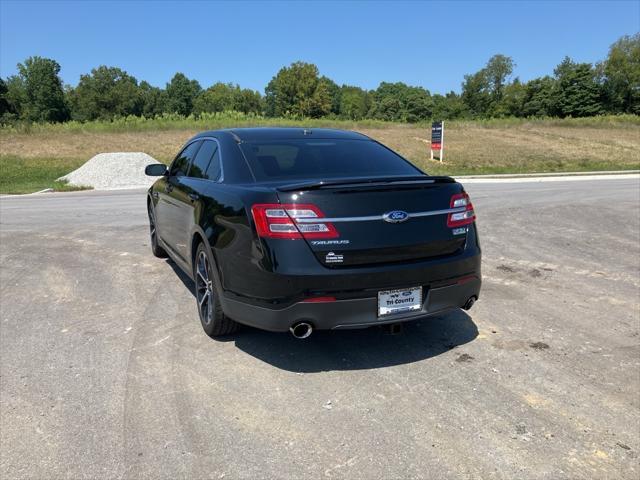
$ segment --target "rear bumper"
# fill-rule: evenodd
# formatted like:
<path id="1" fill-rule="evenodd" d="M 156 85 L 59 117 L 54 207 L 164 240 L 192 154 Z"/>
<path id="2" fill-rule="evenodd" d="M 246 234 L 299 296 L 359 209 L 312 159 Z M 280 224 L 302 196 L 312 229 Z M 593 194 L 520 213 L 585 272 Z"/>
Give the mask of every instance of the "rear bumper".
<path id="1" fill-rule="evenodd" d="M 451 284 L 435 287 L 423 286 L 423 302 L 421 310 L 412 312 L 379 317 L 378 313 L 377 296 L 371 297 L 348 299 L 317 303 L 298 302 L 284 308 L 274 309 L 245 302 L 236 298 L 223 298 L 223 308 L 226 315 L 240 323 L 275 332 L 286 331 L 293 325 L 301 321 L 311 323 L 315 329 L 338 329 L 359 328 L 407 321 L 462 307 L 470 297 L 479 297 L 481 282 L 480 277 L 474 275 L 455 280 Z"/>

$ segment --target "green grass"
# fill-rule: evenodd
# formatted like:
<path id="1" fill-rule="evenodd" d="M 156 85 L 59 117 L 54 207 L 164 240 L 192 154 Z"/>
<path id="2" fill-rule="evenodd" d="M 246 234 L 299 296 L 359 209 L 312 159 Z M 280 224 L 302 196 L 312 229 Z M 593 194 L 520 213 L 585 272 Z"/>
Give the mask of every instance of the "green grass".
<path id="1" fill-rule="evenodd" d="M 70 186 L 63 182 L 55 180 L 83 164 L 85 160 L 52 158 L 21 158 L 11 155 L 0 155 L 0 193 L 7 194 L 18 194 L 35 192 L 48 188 L 52 188 L 57 191 L 67 191 L 87 189 L 87 187 Z"/>

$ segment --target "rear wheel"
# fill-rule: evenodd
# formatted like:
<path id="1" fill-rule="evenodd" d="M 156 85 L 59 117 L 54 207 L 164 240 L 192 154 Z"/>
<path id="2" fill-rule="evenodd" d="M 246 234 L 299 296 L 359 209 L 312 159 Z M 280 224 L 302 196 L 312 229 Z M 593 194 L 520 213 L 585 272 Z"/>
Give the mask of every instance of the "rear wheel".
<path id="1" fill-rule="evenodd" d="M 155 215 L 150 204 L 148 207 L 149 224 L 150 232 L 151 247 L 153 255 L 159 258 L 167 258 L 168 256 L 166 252 L 163 248 L 159 246 L 158 242 L 157 229 Z"/>
<path id="2" fill-rule="evenodd" d="M 214 337 L 231 334 L 237 331 L 239 326 L 237 323 L 225 316 L 222 310 L 217 290 L 213 278 L 213 266 L 210 257 L 210 253 L 203 243 L 200 243 L 197 248 L 194 265 L 195 293 L 199 315 L 203 329 L 210 337 Z"/>

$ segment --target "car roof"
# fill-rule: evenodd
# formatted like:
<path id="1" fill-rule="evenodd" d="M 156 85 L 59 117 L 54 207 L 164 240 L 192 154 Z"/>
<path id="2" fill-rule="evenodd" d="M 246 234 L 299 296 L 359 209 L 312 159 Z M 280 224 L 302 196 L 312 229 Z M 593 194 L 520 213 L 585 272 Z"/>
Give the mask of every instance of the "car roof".
<path id="1" fill-rule="evenodd" d="M 338 129 L 290 127 L 259 127 L 255 128 L 237 128 L 207 131 L 197 134 L 196 137 L 225 134 L 233 136 L 236 141 L 241 142 L 265 141 L 287 139 L 287 140 L 300 138 L 313 139 L 340 139 L 371 140 L 367 136 L 356 132 Z"/>

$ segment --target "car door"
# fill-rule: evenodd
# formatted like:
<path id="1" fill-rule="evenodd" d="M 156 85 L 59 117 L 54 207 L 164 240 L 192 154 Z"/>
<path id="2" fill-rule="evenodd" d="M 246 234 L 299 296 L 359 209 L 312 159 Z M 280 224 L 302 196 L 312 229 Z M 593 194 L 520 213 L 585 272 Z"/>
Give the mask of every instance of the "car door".
<path id="1" fill-rule="evenodd" d="M 189 170 L 190 165 L 202 143 L 200 139 L 188 144 L 176 158 L 169 169 L 164 188 L 159 191 L 159 199 L 156 212 L 158 234 L 164 243 L 171 251 L 175 255 L 186 261 L 187 248 L 185 231 L 188 227 L 189 221 L 190 198 L 183 182 Z"/>
<path id="2" fill-rule="evenodd" d="M 187 247 L 190 243 L 194 225 L 203 213 L 201 209 L 203 202 L 203 196 L 207 186 L 211 186 L 209 180 L 217 180 L 217 176 L 211 176 L 211 169 L 210 165 L 214 158 L 217 160 L 216 154 L 218 149 L 218 142 L 212 139 L 204 139 L 190 165 L 189 171 L 187 175 L 180 178 L 180 188 L 184 199 L 181 203 L 182 210 L 180 214 L 186 221 L 179 235 L 180 237 L 178 242 L 180 255 L 185 258 L 189 258 L 189 250 Z"/>
<path id="3" fill-rule="evenodd" d="M 211 207 L 211 202 L 207 202 L 205 197 L 214 185 L 213 182 L 219 181 L 221 172 L 218 142 L 214 139 L 205 139 L 192 162 L 187 177 L 182 179 L 183 187 L 189 198 L 188 212 L 187 215 L 190 220 L 187 230 L 187 234 L 193 231 L 194 224 L 199 221 L 201 216 L 212 214 L 209 210 L 203 211 L 202 209 Z M 190 237 L 185 240 L 190 242 Z"/>

